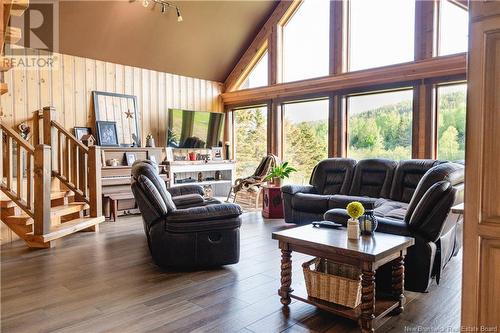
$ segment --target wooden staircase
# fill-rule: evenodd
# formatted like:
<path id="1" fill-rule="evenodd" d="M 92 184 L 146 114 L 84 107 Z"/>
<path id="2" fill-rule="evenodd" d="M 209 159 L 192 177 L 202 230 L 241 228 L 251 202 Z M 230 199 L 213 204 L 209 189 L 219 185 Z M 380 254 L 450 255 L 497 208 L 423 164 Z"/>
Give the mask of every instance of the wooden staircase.
<path id="1" fill-rule="evenodd" d="M 54 120 L 56 111 L 52 108 L 45 108 L 34 113 L 33 124 L 33 139 L 35 147 L 11 130 L 0 123 L 0 156 L 3 160 L 0 164 L 0 220 L 30 247 L 37 248 L 53 247 L 55 240 L 79 231 L 98 231 L 98 224 L 104 221 L 101 210 L 100 171 L 99 147 L 87 147 L 83 145 Z M 51 143 L 52 138 L 56 138 L 54 146 L 40 143 Z"/>
<path id="2" fill-rule="evenodd" d="M 0 193 L 0 207 L 1 209 L 0 218 L 17 236 L 25 241 L 30 247 L 39 248 L 52 247 L 54 244 L 53 240 L 60 238 L 78 231 L 98 231 L 98 224 L 104 220 L 100 217 L 95 218 L 83 216 L 83 212 L 90 208 L 87 203 L 74 201 L 74 193 L 71 191 L 52 191 L 50 195 L 51 199 L 51 209 L 50 216 L 51 226 L 49 232 L 39 236 L 34 236 L 34 221 L 32 217 L 25 213 L 18 207 L 16 203 L 4 194 Z"/>

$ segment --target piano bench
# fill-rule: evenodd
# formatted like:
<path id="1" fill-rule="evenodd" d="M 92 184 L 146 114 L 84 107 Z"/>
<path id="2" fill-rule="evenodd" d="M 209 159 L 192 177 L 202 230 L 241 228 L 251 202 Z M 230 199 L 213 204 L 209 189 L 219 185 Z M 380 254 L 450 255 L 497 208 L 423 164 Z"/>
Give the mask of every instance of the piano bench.
<path id="1" fill-rule="evenodd" d="M 104 195 L 105 199 L 109 200 L 110 208 L 110 213 L 109 220 L 115 222 L 118 214 L 118 201 L 121 200 L 134 200 L 134 196 L 133 196 L 132 192 L 128 193 L 120 192 L 122 193 L 113 193 Z"/>

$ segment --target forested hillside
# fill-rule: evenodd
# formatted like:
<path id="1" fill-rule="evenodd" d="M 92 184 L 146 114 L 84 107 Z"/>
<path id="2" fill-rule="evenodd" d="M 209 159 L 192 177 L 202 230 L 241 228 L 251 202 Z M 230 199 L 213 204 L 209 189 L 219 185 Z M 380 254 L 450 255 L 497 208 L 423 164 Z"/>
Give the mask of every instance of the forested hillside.
<path id="1" fill-rule="evenodd" d="M 411 100 L 398 103 L 386 105 L 350 116 L 348 122 L 348 156 L 358 159 L 373 157 L 381 157 L 399 160 L 411 158 L 412 109 Z M 283 126 L 284 130 L 285 150 L 284 155 L 291 165 L 299 170 L 290 181 L 296 183 L 307 183 L 313 167 L 321 160 L 327 157 L 326 139 L 328 128 L 326 121 L 308 121 L 296 123 L 287 122 L 285 118 Z M 464 159 L 465 132 L 465 117 L 466 97 L 464 92 L 452 92 L 439 96 L 438 129 L 438 155 L 439 159 L 456 160 Z M 266 129 L 267 123 L 264 109 L 253 109 L 235 112 L 236 119 L 237 158 L 238 162 L 237 173 L 244 176 L 252 174 L 261 158 L 266 154 Z"/>

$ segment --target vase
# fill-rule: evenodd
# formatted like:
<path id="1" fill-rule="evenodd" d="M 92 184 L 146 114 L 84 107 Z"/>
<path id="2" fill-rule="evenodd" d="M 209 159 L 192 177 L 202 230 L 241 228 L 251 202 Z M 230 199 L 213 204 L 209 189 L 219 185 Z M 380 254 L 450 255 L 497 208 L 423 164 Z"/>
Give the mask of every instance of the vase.
<path id="1" fill-rule="evenodd" d="M 277 177 L 275 177 L 274 176 L 273 181 L 272 183 L 274 187 L 281 187 L 281 178 Z"/>
<path id="2" fill-rule="evenodd" d="M 351 240 L 358 240 L 360 236 L 359 220 L 357 219 L 350 218 L 347 223 L 347 229 L 348 239 Z"/>
<path id="3" fill-rule="evenodd" d="M 360 218 L 360 228 L 361 234 L 366 235 L 372 235 L 376 229 L 378 225 L 378 223 L 377 219 L 374 214 L 373 210 L 366 210 L 364 215 Z"/>

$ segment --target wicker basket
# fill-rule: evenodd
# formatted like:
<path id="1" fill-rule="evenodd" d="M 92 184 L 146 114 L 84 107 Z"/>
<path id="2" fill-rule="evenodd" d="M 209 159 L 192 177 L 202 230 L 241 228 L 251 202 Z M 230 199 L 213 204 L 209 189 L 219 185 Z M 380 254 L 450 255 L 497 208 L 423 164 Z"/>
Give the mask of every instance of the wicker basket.
<path id="1" fill-rule="evenodd" d="M 309 296 L 351 308 L 357 307 L 361 302 L 361 290 L 360 269 L 349 265 L 341 264 L 324 259 L 316 258 L 302 264 L 307 292 Z M 311 269 L 313 263 L 315 267 Z"/>

